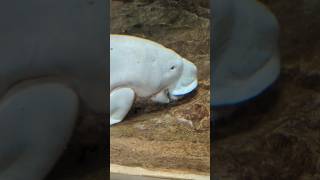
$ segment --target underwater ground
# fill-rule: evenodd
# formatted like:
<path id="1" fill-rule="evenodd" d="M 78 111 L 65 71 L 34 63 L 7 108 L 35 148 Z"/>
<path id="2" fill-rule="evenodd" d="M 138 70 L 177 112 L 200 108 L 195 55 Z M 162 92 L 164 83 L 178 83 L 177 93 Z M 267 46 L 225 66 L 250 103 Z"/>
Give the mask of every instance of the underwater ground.
<path id="1" fill-rule="evenodd" d="M 134 35 L 156 41 L 174 50 L 197 65 L 199 69 L 199 90 L 175 104 L 162 106 L 139 100 L 124 122 L 112 127 L 110 131 L 111 138 L 110 159 L 111 163 L 129 166 L 143 167 L 156 170 L 185 171 L 198 174 L 208 174 L 210 170 L 209 163 L 210 159 L 209 102 L 209 77 L 210 73 L 209 56 L 209 16 L 208 1 L 196 3 L 192 1 L 158 0 L 144 0 L 126 1 L 111 1 L 111 33 Z M 106 162 L 105 146 L 108 139 L 103 116 L 99 118 L 94 115 L 81 118 L 74 132 L 74 136 L 64 154 L 47 180 L 98 180 L 106 178 Z"/>
<path id="2" fill-rule="evenodd" d="M 320 32 L 320 2 L 316 0 L 262 0 L 272 10 L 279 20 L 281 31 L 280 37 L 282 70 L 281 76 L 272 89 L 254 101 L 237 110 L 234 115 L 228 118 L 222 123 L 212 128 L 215 133 L 215 141 L 213 145 L 214 149 L 212 167 L 215 176 L 222 180 L 227 179 L 237 179 L 241 180 L 260 179 L 287 180 L 300 179 L 309 180 L 320 179 Z"/>
<path id="3" fill-rule="evenodd" d="M 209 22 L 209 10 L 205 4 L 195 4 L 190 1 L 181 2 L 175 1 L 141 1 L 136 0 L 131 2 L 125 3 L 118 1 L 113 1 L 111 11 L 111 33 L 116 34 L 127 34 L 149 39 L 160 43 L 174 50 L 182 56 L 196 64 L 198 68 L 200 84 L 197 91 L 184 99 L 174 104 L 161 106 L 147 101 L 138 100 L 133 109 L 129 114 L 124 122 L 112 127 L 110 133 L 110 159 L 111 163 L 129 166 L 135 166 L 158 170 L 183 171 L 199 174 L 208 174 L 210 170 L 209 162 L 210 160 L 210 127 L 209 115 L 210 111 L 209 104 L 210 99 L 209 88 L 210 69 L 209 54 L 210 49 L 209 42 L 210 35 Z"/>
<path id="4" fill-rule="evenodd" d="M 303 179 L 307 180 L 320 179 L 320 33 L 320 6 L 317 0 L 262 0 L 275 14 L 279 20 L 281 28 L 281 40 L 282 72 L 280 78 L 271 90 L 252 102 L 237 110 L 228 120 L 214 127 L 215 134 L 213 159 L 211 166 L 215 176 L 222 180 L 227 179 L 248 180 L 252 179 L 279 180 Z M 208 25 L 208 4 L 204 1 L 186 1 L 162 0 L 155 0 L 150 4 L 127 0 L 126 3 L 119 1 L 112 2 L 112 33 L 130 34 L 148 38 L 159 42 L 175 50 L 196 63 L 199 67 L 202 81 L 198 92 L 178 104 L 167 107 L 159 107 L 152 105 L 147 108 L 138 103 L 135 108 L 124 122 L 111 128 L 111 162 L 131 166 L 141 166 L 151 168 L 182 168 L 188 171 L 209 172 L 209 125 L 207 104 L 209 100 L 209 52 L 207 47 L 209 42 Z M 85 121 L 81 121 L 76 129 L 74 137 L 64 155 L 47 180 L 96 180 L 105 178 L 105 156 L 102 142 L 106 142 L 103 118 L 89 118 Z M 193 126 L 188 122 L 178 116 L 185 116 L 185 119 L 192 119 Z M 191 110 L 182 111 L 187 105 Z M 198 108 L 196 115 L 193 108 Z"/>

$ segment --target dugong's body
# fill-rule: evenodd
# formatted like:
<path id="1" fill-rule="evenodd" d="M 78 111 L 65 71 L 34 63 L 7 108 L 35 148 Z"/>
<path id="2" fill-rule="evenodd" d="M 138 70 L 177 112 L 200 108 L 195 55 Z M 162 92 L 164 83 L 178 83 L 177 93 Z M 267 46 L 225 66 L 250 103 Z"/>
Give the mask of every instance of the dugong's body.
<path id="1" fill-rule="evenodd" d="M 173 51 L 159 44 L 152 41 L 136 37 L 121 35 L 111 35 L 110 38 L 110 124 L 121 122 L 131 107 L 135 96 L 142 97 L 148 97 L 157 102 L 164 103 L 168 103 L 173 99 L 177 99 L 181 96 L 190 92 L 197 87 L 197 70 L 196 66 Z"/>
<path id="2" fill-rule="evenodd" d="M 278 24 L 276 19 L 270 11 L 262 4 L 254 0 L 212 0 L 212 6 L 213 18 L 212 20 L 214 31 L 212 39 L 213 41 L 212 48 L 213 60 L 211 64 L 212 68 L 211 88 L 213 87 L 212 92 L 211 105 L 216 106 L 235 104 L 249 99 L 259 94 L 274 82 L 279 75 L 280 68 L 278 46 Z"/>
<path id="3" fill-rule="evenodd" d="M 105 1 L 88 1 L 80 0 L 58 1 L 46 0 L 24 1 L 11 0 L 3 2 L 0 8 L 1 31 L 0 54 L 0 173 L 0 180 L 39 180 L 44 178 L 65 148 L 67 142 L 72 132 L 73 127 L 78 116 L 78 110 L 80 106 L 102 114 L 105 110 L 105 97 L 106 58 Z"/>

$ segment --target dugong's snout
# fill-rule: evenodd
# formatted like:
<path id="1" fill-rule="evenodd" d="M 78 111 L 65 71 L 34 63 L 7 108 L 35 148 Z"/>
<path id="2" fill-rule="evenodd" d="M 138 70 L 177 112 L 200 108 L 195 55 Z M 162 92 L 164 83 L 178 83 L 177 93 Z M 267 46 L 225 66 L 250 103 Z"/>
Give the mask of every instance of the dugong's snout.
<path id="1" fill-rule="evenodd" d="M 197 74 L 197 68 L 194 64 L 187 60 L 183 58 L 183 70 L 180 77 L 176 83 L 171 87 L 169 89 L 169 93 L 170 97 L 174 98 L 178 98 L 189 93 L 195 89 L 196 89 L 198 85 Z"/>

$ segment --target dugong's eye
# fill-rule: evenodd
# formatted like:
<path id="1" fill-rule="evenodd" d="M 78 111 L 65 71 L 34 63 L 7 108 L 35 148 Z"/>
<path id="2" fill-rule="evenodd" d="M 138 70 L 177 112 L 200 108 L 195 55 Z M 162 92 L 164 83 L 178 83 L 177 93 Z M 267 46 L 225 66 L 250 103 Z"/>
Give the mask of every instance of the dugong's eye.
<path id="1" fill-rule="evenodd" d="M 171 68 L 171 70 L 175 70 L 176 67 L 175 66 L 171 66 L 170 70 Z"/>

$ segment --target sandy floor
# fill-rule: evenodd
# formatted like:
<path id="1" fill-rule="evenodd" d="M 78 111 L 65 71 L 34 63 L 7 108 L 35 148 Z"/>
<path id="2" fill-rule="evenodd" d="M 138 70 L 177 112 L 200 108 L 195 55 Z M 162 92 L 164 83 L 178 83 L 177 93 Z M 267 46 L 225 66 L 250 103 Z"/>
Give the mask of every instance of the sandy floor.
<path id="1" fill-rule="evenodd" d="M 199 5 L 208 6 L 205 0 L 199 4 L 188 1 L 184 3 L 176 3 L 172 1 L 161 0 L 153 3 L 139 3 L 131 2 L 123 4 L 120 0 L 112 2 L 111 33 L 129 34 L 147 38 L 161 43 L 166 46 L 175 50 L 183 56 L 194 62 L 199 68 L 200 83 L 198 91 L 178 103 L 166 106 L 160 106 L 148 103 L 144 104 L 139 101 L 124 122 L 111 128 L 111 162 L 123 165 L 144 167 L 163 170 L 167 168 L 176 169 L 202 174 L 208 174 L 210 157 L 209 142 L 209 74 L 210 70 L 209 59 L 209 10 Z M 104 118 L 93 116 L 83 117 L 76 128 L 72 139 L 64 154 L 50 175 L 46 180 L 91 180 L 106 179 L 106 146 L 108 140 Z"/>
<path id="2" fill-rule="evenodd" d="M 223 179 L 320 179 L 320 58 L 320 14 L 318 10 L 320 6 L 313 0 L 263 0 L 277 16 L 281 25 L 281 38 L 282 72 L 280 79 L 271 90 L 257 99 L 253 102 L 246 104 L 227 120 L 215 127 L 215 137 L 212 169 L 215 175 Z M 158 107 L 152 104 L 146 108 L 140 104 L 136 104 L 136 108 L 130 114 L 125 122 L 116 126 L 111 129 L 111 162 L 132 166 L 142 166 L 152 168 L 179 168 L 199 172 L 209 172 L 209 142 L 208 111 L 207 107 L 209 90 L 208 80 L 209 76 L 209 58 L 208 9 L 189 5 L 185 6 L 180 6 L 174 3 L 161 5 L 156 1 L 151 4 L 123 3 L 119 2 L 113 3 L 112 22 L 112 33 L 131 34 L 155 40 L 175 50 L 196 63 L 200 68 L 201 83 L 199 91 L 180 103 L 166 107 Z M 104 160 L 105 156 L 103 146 L 104 130 L 102 121 L 84 121 L 97 123 L 90 124 L 82 123 L 78 127 L 85 127 L 85 132 L 80 128 L 67 151 L 49 179 L 71 180 L 75 179 L 82 180 L 104 179 Z M 185 105 L 191 108 L 188 112 L 183 111 Z M 195 108 L 203 113 L 193 114 Z M 168 11 L 168 7 L 176 9 Z"/>
<path id="3" fill-rule="evenodd" d="M 112 163 L 130 166 L 136 166 L 154 169 L 169 169 L 184 170 L 196 173 L 208 173 L 210 169 L 209 165 L 210 157 L 209 138 L 210 134 L 209 127 L 209 77 L 210 73 L 209 58 L 209 21 L 208 16 L 209 10 L 198 5 L 186 4 L 176 4 L 172 0 L 170 4 L 166 1 L 155 1 L 152 3 L 145 3 L 137 1 L 126 3 L 116 1 L 112 3 L 111 28 L 111 33 L 133 35 L 153 40 L 173 49 L 180 54 L 196 64 L 199 70 L 199 75 L 200 85 L 198 91 L 181 101 L 171 105 L 161 106 L 154 104 L 141 101 L 137 102 L 134 109 L 128 116 L 124 122 L 111 128 L 111 138 L 110 159 Z"/>

